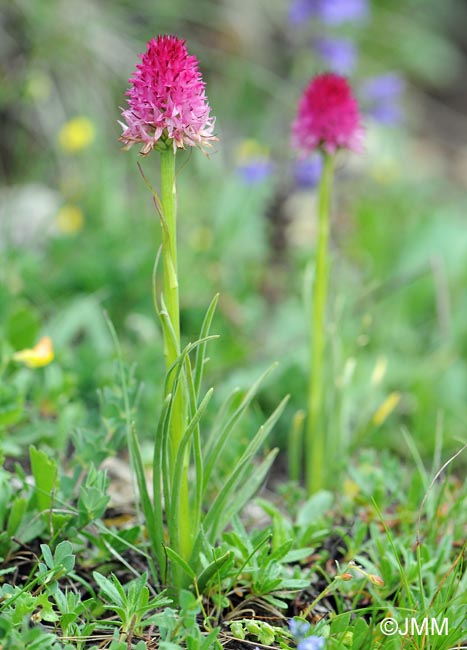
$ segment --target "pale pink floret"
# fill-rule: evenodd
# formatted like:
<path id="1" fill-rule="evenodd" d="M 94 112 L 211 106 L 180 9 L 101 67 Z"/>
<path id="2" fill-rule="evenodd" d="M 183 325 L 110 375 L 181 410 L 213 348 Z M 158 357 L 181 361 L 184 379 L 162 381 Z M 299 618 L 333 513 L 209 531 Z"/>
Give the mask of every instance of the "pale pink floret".
<path id="1" fill-rule="evenodd" d="M 319 148 L 331 154 L 341 148 L 353 150 L 357 152 L 362 151 L 362 144 L 363 130 L 358 105 L 345 78 L 333 73 L 325 73 L 314 78 L 305 89 L 299 102 L 297 117 L 292 126 L 292 145 L 303 153 L 308 154 Z"/>
<path id="2" fill-rule="evenodd" d="M 217 140 L 213 133 L 215 118 L 210 115 L 210 109 L 205 92 L 205 86 L 198 68 L 198 61 L 195 57 L 188 54 L 184 41 L 174 36 L 162 35 L 149 41 L 146 52 L 140 55 L 141 63 L 137 65 L 135 73 L 129 80 L 131 86 L 126 93 L 129 107 L 121 112 L 126 124 L 120 123 L 123 129 L 120 139 L 128 149 L 135 143 L 143 143 L 140 154 L 147 155 L 161 140 L 173 146 L 174 150 L 188 146 L 197 146 L 203 149 L 210 146 L 212 141 Z"/>

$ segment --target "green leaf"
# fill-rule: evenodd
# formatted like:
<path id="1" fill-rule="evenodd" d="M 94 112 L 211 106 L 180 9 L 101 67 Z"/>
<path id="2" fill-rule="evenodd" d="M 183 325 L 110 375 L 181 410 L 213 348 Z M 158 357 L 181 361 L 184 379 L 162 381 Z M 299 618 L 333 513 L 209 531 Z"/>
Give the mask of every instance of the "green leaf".
<path id="1" fill-rule="evenodd" d="M 331 624 L 331 634 L 335 634 L 342 633 L 346 632 L 349 628 L 350 620 L 351 616 L 350 611 L 346 613 L 341 615 L 337 615 L 334 619 Z"/>
<path id="2" fill-rule="evenodd" d="M 120 593 L 113 582 L 95 570 L 93 573 L 93 577 L 102 592 L 111 603 L 116 605 L 123 606 L 124 604 Z"/>
<path id="3" fill-rule="evenodd" d="M 40 318 L 38 312 L 30 306 L 25 304 L 17 305 L 15 310 L 9 316 L 6 325 L 6 338 L 15 350 L 33 347 L 37 340 L 40 324 Z"/>
<path id="4" fill-rule="evenodd" d="M 109 647 L 109 650 L 128 650 L 128 644 L 125 642 L 116 640 L 112 640 L 112 641 Z"/>
<path id="5" fill-rule="evenodd" d="M 269 594 L 264 595 L 264 599 L 278 609 L 285 609 L 289 606 L 287 602 Z M 272 585 L 270 590 L 273 591 L 280 586 L 282 586 L 282 582 L 279 578 L 278 583 L 278 587 L 273 586 Z"/>
<path id="6" fill-rule="evenodd" d="M 235 495 L 226 507 L 221 519 L 219 530 L 223 530 L 227 524 L 245 505 L 253 496 L 262 484 L 280 449 L 276 448 L 269 452 L 265 459 L 260 464 L 251 471 L 248 477 L 248 472 L 252 469 L 247 464 L 239 480 L 242 487 L 235 491 Z"/>
<path id="7" fill-rule="evenodd" d="M 171 539 L 175 539 L 176 532 L 174 528 L 178 521 L 179 503 L 182 480 L 183 467 L 186 447 L 191 440 L 193 434 L 212 396 L 213 389 L 210 389 L 206 394 L 203 400 L 184 433 L 181 440 L 178 448 L 174 470 L 171 507 L 170 512 L 171 518 L 168 522 L 169 529 L 171 529 Z M 192 532 L 194 538 L 198 531 L 196 530 Z"/>
<path id="8" fill-rule="evenodd" d="M 75 556 L 73 553 L 73 548 L 70 542 L 65 540 L 58 544 L 55 550 L 54 557 L 54 561 L 55 565 L 62 565 L 68 573 L 73 570 L 75 563 Z"/>
<path id="9" fill-rule="evenodd" d="M 213 576 L 220 573 L 221 569 L 232 561 L 234 557 L 234 551 L 228 551 L 223 555 L 216 559 L 204 569 L 198 577 L 197 582 L 198 588 L 200 593 L 204 593 L 205 588 Z"/>
<path id="10" fill-rule="evenodd" d="M 84 333 L 95 349 L 103 357 L 110 354 L 112 350 L 112 341 L 106 326 L 106 319 L 99 298 L 94 295 L 75 295 L 73 301 L 69 301 L 68 306 L 60 311 L 49 324 L 48 331 L 57 347 L 68 345 L 79 335 Z"/>
<path id="11" fill-rule="evenodd" d="M 166 377 L 166 386 L 163 393 L 168 394 L 168 384 L 172 370 L 174 370 L 180 362 L 180 349 L 178 340 L 171 321 L 169 317 L 168 311 L 164 301 L 164 297 L 162 293 L 160 297 L 161 305 L 161 309 L 158 314 L 163 332 L 164 348 L 164 354 L 167 354 L 166 350 L 166 346 L 172 346 L 174 351 L 178 356 L 177 359 L 168 370 Z"/>
<path id="12" fill-rule="evenodd" d="M 213 420 L 213 424 L 210 430 L 207 440 L 203 444 L 204 456 L 206 459 L 211 452 L 214 444 L 218 438 L 221 432 L 224 428 L 225 424 L 235 410 L 242 403 L 242 391 L 237 387 L 225 398 Z"/>
<path id="13" fill-rule="evenodd" d="M 258 485 L 258 478 L 250 478 L 246 481 L 245 472 L 250 462 L 262 444 L 281 415 L 288 400 L 287 396 L 279 405 L 263 426 L 260 428 L 243 453 L 241 457 L 235 464 L 231 473 L 225 482 L 204 520 L 204 526 L 210 540 L 213 544 L 225 524 L 227 506 L 230 514 L 242 507 L 242 501 L 251 489 L 251 484 Z M 263 462 L 263 475 L 259 475 L 262 481 L 264 473 L 264 467 L 270 466 L 277 451 L 273 450 Z M 240 483 L 244 484 L 236 496 L 236 491 Z"/>
<path id="14" fill-rule="evenodd" d="M 217 627 L 210 631 L 206 636 L 204 636 L 202 641 L 200 645 L 200 650 L 210 650 L 215 647 L 220 647 L 220 643 L 217 641 L 215 645 L 215 642 L 221 628 Z"/>
<path id="15" fill-rule="evenodd" d="M 290 550 L 293 544 L 294 539 L 289 539 L 276 549 L 270 556 L 270 561 L 278 561 L 276 562 L 282 561 L 287 554 Z"/>
<path id="16" fill-rule="evenodd" d="M 205 362 L 206 342 L 205 342 L 197 348 L 194 366 L 195 370 L 194 375 L 194 389 L 197 397 L 199 396 Z M 216 294 L 210 304 L 204 318 L 200 332 L 199 339 L 202 340 L 209 336 L 210 329 L 217 304 L 219 296 L 219 294 Z"/>
<path id="17" fill-rule="evenodd" d="M 168 470 L 166 466 L 168 433 L 172 400 L 172 394 L 168 394 L 165 399 L 155 435 L 153 463 L 153 519 L 151 519 L 151 526 L 154 530 L 155 537 L 150 539 L 151 544 L 158 562 L 163 583 L 166 583 L 165 569 L 164 530 L 162 504 L 163 502 L 161 486 L 161 477 L 163 484 L 163 491 L 166 504 L 170 504 L 170 490 L 168 482 Z M 140 494 L 142 501 L 143 509 L 149 509 L 150 505 L 141 458 L 139 456 L 137 477 L 139 483 L 144 482 L 144 486 Z"/>
<path id="18" fill-rule="evenodd" d="M 193 434 L 193 445 L 192 445 L 195 468 L 194 495 L 192 500 L 191 513 L 191 527 L 194 532 L 193 537 L 195 537 L 200 525 L 202 510 L 204 464 L 203 453 L 199 423 L 195 427 Z M 188 391 L 190 407 L 190 417 L 193 417 L 197 410 L 198 396 L 195 389 L 190 359 L 188 355 L 185 360 L 186 380 Z"/>
<path id="19" fill-rule="evenodd" d="M 149 494 L 146 481 L 146 476 L 142 459 L 139 443 L 136 432 L 135 427 L 131 425 L 131 434 L 129 437 L 129 449 L 132 468 L 137 482 L 140 499 L 146 526 L 152 550 L 156 557 L 160 567 L 163 567 L 164 555 L 162 541 L 164 539 L 163 534 L 162 511 L 161 503 L 157 513 L 153 508 Z M 154 495 L 154 503 L 161 496 L 156 493 Z M 161 474 L 157 474 L 157 479 L 160 479 Z M 156 483 L 156 477 L 154 477 L 154 483 Z M 160 480 L 159 481 L 159 493 L 160 491 Z"/>
<path id="20" fill-rule="evenodd" d="M 22 417 L 24 406 L 24 399 L 15 386 L 0 386 L 0 428 L 6 428 L 18 422 Z"/>
<path id="21" fill-rule="evenodd" d="M 266 622 L 262 622 L 261 630 L 258 636 L 260 643 L 267 646 L 272 646 L 275 640 L 275 633 L 273 628 Z"/>
<path id="22" fill-rule="evenodd" d="M 182 616 L 185 614 L 197 615 L 201 611 L 200 600 L 190 591 L 186 589 L 181 589 L 179 597 L 179 602 Z"/>
<path id="23" fill-rule="evenodd" d="M 230 625 L 230 629 L 233 636 L 238 639 L 243 640 L 245 639 L 245 631 L 243 625 L 240 621 L 234 621 L 229 623 Z"/>
<path id="24" fill-rule="evenodd" d="M 105 511 L 110 498 L 111 497 L 102 492 L 99 487 L 82 485 L 80 488 L 80 496 L 78 502 L 78 509 L 79 513 L 78 520 L 78 526 L 82 527 L 95 520 L 101 518 Z"/>
<path id="25" fill-rule="evenodd" d="M 35 480 L 35 493 L 39 511 L 47 511 L 51 509 L 52 501 L 52 494 L 57 487 L 58 482 L 57 475 L 57 466 L 54 460 L 49 457 L 44 451 L 37 450 L 34 446 L 30 446 L 30 457 L 32 473 Z"/>
<path id="26" fill-rule="evenodd" d="M 165 395 L 169 393 L 169 386 L 171 386 L 171 391 L 175 394 L 176 383 L 183 369 L 185 361 L 185 357 L 193 351 L 199 346 L 208 341 L 217 339 L 217 336 L 209 336 L 188 344 L 179 355 L 167 371 L 165 379 L 164 391 Z M 166 313 L 163 320 L 167 322 L 167 327 L 171 328 L 171 324 Z M 172 372 L 175 372 L 175 378 L 171 378 Z M 172 336 L 175 336 L 172 328 Z"/>
<path id="27" fill-rule="evenodd" d="M 23 543 L 27 543 L 43 534 L 45 529 L 46 523 L 44 518 L 38 518 L 36 512 L 26 512 L 20 524 L 19 530 L 17 531 L 16 535 Z"/>
<path id="28" fill-rule="evenodd" d="M 365 647 L 369 641 L 371 633 L 370 629 L 367 623 L 363 617 L 357 617 L 354 624 L 353 631 L 353 641 L 352 648 L 355 650 L 360 650 L 360 648 Z"/>
<path id="29" fill-rule="evenodd" d="M 247 559 L 252 551 L 251 540 L 242 536 L 236 531 L 229 531 L 224 535 L 224 539 L 232 546 L 234 546 L 237 552 L 241 553 L 243 559 Z M 232 521 L 232 525 L 235 526 L 238 520 L 239 519 L 235 516 Z"/>
<path id="30" fill-rule="evenodd" d="M 147 645 L 145 641 L 141 640 L 136 644 L 135 650 L 147 650 Z"/>
<path id="31" fill-rule="evenodd" d="M 223 449 L 230 437 L 233 429 L 255 396 L 261 384 L 265 379 L 275 368 L 278 364 L 274 364 L 267 369 L 251 387 L 243 398 L 240 404 L 224 425 L 222 429 L 214 440 L 211 435 L 207 442 L 205 459 L 204 484 L 204 490 L 206 489 L 211 476 L 212 472 Z"/>
<path id="32" fill-rule="evenodd" d="M 53 569 L 54 567 L 54 562 L 52 553 L 48 545 L 44 544 L 41 544 L 40 546 L 43 557 L 46 564 L 49 569 Z"/>
<path id="33" fill-rule="evenodd" d="M 177 553 L 172 549 L 170 547 L 166 547 L 166 552 L 169 558 L 174 562 L 193 580 L 195 580 L 196 576 L 194 572 L 187 562 Z"/>
<path id="34" fill-rule="evenodd" d="M 298 513 L 297 518 L 297 525 L 301 527 L 307 526 L 312 522 L 314 522 L 328 512 L 332 505 L 334 500 L 333 494 L 331 492 L 323 490 L 316 493 L 307 500 Z"/>
<path id="35" fill-rule="evenodd" d="M 18 529 L 20 525 L 24 515 L 26 511 L 27 503 L 27 499 L 23 497 L 16 497 L 12 503 L 7 525 L 7 532 L 10 537 L 14 536 Z"/>
<path id="36" fill-rule="evenodd" d="M 261 622 L 252 620 L 245 620 L 244 623 L 246 628 L 249 633 L 258 637 L 260 637 L 259 636 L 261 632 Z"/>
<path id="37" fill-rule="evenodd" d="M 292 564 L 297 562 L 308 557 L 313 553 L 315 549 L 311 547 L 306 547 L 308 548 L 303 548 L 289 551 L 283 559 L 283 562 L 287 564 Z"/>

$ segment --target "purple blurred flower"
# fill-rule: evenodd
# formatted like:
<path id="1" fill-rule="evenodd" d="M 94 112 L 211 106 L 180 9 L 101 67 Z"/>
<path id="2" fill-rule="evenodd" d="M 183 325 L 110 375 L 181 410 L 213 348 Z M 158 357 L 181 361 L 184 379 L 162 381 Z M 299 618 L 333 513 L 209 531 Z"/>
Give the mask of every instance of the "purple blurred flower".
<path id="1" fill-rule="evenodd" d="M 266 159 L 257 159 L 237 165 L 237 171 L 245 182 L 250 185 L 255 185 L 260 183 L 269 177 L 273 169 L 272 163 Z"/>
<path id="2" fill-rule="evenodd" d="M 325 640 L 324 638 L 316 636 L 309 636 L 298 643 L 297 650 L 321 650 L 324 648 Z"/>
<path id="3" fill-rule="evenodd" d="M 347 39 L 322 37 L 316 40 L 315 45 L 315 49 L 324 61 L 330 70 L 345 75 L 350 74 L 355 68 L 357 57 L 357 50 L 353 42 Z"/>
<path id="4" fill-rule="evenodd" d="M 369 11 L 368 0 L 322 0 L 319 2 L 320 8 L 320 17 L 324 23 L 336 25 L 345 22 L 359 22 L 363 20 L 367 17 Z"/>
<path id="5" fill-rule="evenodd" d="M 317 186 L 321 176 L 322 168 L 322 157 L 319 155 L 312 155 L 311 157 L 294 161 L 293 171 L 294 179 L 298 187 L 305 188 L 313 188 Z"/>
<path id="6" fill-rule="evenodd" d="M 370 108 L 366 113 L 376 121 L 382 124 L 394 125 L 400 123 L 403 115 L 401 107 L 395 104 L 387 103 L 389 104 L 378 104 Z"/>
<path id="7" fill-rule="evenodd" d="M 291 4 L 290 4 L 288 13 L 289 21 L 294 24 L 300 24 L 308 19 L 317 15 L 317 7 L 318 3 L 317 0 L 292 0 Z"/>
<path id="8" fill-rule="evenodd" d="M 289 10 L 289 21 L 295 24 L 299 24 L 311 18 L 317 18 L 330 25 L 335 25 L 346 22 L 359 22 L 363 20 L 367 17 L 369 11 L 368 0 L 292 0 Z"/>
<path id="9" fill-rule="evenodd" d="M 311 626 L 307 621 L 295 618 L 289 620 L 289 628 L 297 644 L 297 650 L 322 650 L 325 643 L 325 639 L 314 635 L 307 637 L 305 637 Z"/>
<path id="10" fill-rule="evenodd" d="M 395 73 L 388 73 L 380 76 L 367 79 L 363 84 L 361 90 L 362 99 L 366 107 L 366 112 L 377 121 L 386 124 L 396 124 L 402 120 L 402 110 L 399 103 L 405 86 L 404 80 L 400 76 Z"/>
<path id="11" fill-rule="evenodd" d="M 294 618 L 289 620 L 289 629 L 294 638 L 299 641 L 303 639 L 305 635 L 310 629 L 310 623 L 304 620 Z"/>
<path id="12" fill-rule="evenodd" d="M 236 167 L 237 171 L 245 183 L 252 185 L 258 184 L 262 182 L 272 173 L 274 166 L 270 159 L 269 150 L 259 142 L 253 139 L 244 139 L 237 147 L 235 155 L 236 159 Z"/>
<path id="13" fill-rule="evenodd" d="M 386 101 L 395 98 L 399 98 L 404 89 L 405 85 L 404 80 L 397 74 L 392 72 L 367 79 L 363 84 L 362 88 L 362 92 L 365 98 L 375 101 Z"/>

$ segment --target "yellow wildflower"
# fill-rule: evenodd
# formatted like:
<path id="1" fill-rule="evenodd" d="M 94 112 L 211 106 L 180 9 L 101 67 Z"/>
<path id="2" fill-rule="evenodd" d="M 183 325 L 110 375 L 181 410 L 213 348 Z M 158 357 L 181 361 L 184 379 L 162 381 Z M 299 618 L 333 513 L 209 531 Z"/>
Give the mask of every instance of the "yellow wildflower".
<path id="1" fill-rule="evenodd" d="M 82 150 L 88 147 L 93 142 L 95 135 L 95 131 L 93 123 L 87 117 L 76 117 L 65 123 L 60 130 L 58 136 L 58 141 L 61 148 L 68 153 L 74 153 Z"/>
<path id="2" fill-rule="evenodd" d="M 82 229 L 84 222 L 84 217 L 80 208 L 76 205 L 66 204 L 59 211 L 55 219 L 58 230 L 65 234 L 74 234 Z"/>
<path id="3" fill-rule="evenodd" d="M 36 368 L 45 366 L 52 362 L 54 358 L 54 353 L 52 341 L 47 335 L 38 342 L 34 348 L 26 349 L 14 353 L 13 358 L 16 361 L 23 363 L 28 367 L 32 368 Z"/>
<path id="4" fill-rule="evenodd" d="M 376 411 L 373 416 L 372 421 L 375 426 L 381 426 L 389 416 L 392 413 L 399 403 L 402 395 L 398 392 L 392 392 L 384 401 Z"/>

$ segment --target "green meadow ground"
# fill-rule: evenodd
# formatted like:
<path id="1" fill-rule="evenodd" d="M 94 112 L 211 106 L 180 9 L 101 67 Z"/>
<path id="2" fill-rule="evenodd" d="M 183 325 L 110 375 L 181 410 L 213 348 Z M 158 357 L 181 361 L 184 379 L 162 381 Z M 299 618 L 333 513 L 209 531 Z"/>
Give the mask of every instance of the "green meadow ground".
<path id="1" fill-rule="evenodd" d="M 290 480 L 291 443 L 306 402 L 308 358 L 306 298 L 313 267 L 316 191 L 294 183 L 288 131 L 303 84 L 319 67 L 309 52 L 306 28 L 295 33 L 287 23 L 285 3 L 200 3 L 197 11 L 186 0 L 135 10 L 122 0 L 110 7 L 89 1 L 76 13 L 66 0 L 32 1 L 28 6 L 16 1 L 1 7 L 2 82 L 0 244 L 0 650 L 121 649 L 296 648 L 288 621 L 301 615 L 311 624 L 307 634 L 325 638 L 325 648 L 439 650 L 467 647 L 465 554 L 467 493 L 465 488 L 467 396 L 465 173 L 465 115 L 456 90 L 465 63 L 455 38 L 461 7 L 449 2 L 444 13 L 435 2 L 373 2 L 370 22 L 342 30 L 357 43 L 361 59 L 353 80 L 356 88 L 364 77 L 396 69 L 406 79 L 402 123 L 386 127 L 367 118 L 365 153 L 341 155 L 336 176 L 331 239 L 331 269 L 325 387 L 328 443 L 326 489 L 308 498 L 299 482 Z M 144 520 L 132 486 L 124 402 L 117 352 L 106 318 L 112 322 L 120 343 L 131 408 L 150 481 L 151 447 L 163 393 L 164 369 L 162 338 L 152 307 L 151 274 L 160 239 L 158 216 L 136 166 L 137 152 L 119 152 L 119 110 L 136 57 L 150 37 L 162 32 L 181 34 L 200 59 L 220 138 L 209 160 L 197 151 L 179 156 L 179 236 L 182 335 L 186 343 L 197 338 L 207 305 L 220 293 L 203 385 L 216 387 L 204 426 L 210 427 L 227 395 L 237 386 L 241 396 L 272 363 L 278 362 L 232 435 L 210 487 L 212 500 L 254 433 L 287 393 L 290 398 L 257 462 L 273 447 L 280 449 L 263 487 L 220 538 L 216 558 L 230 558 L 200 586 L 185 590 L 177 600 L 157 583 Z M 56 358 L 47 366 L 31 369 L 11 358 L 15 352 L 34 347 L 43 335 L 51 338 Z M 259 183 L 249 183 L 238 170 L 251 147 L 273 165 L 271 173 Z M 147 179 L 158 185 L 158 165 L 152 157 L 140 161 Z M 304 640 L 299 650 L 319 648 Z M 391 49 L 380 44 L 391 34 Z"/>

